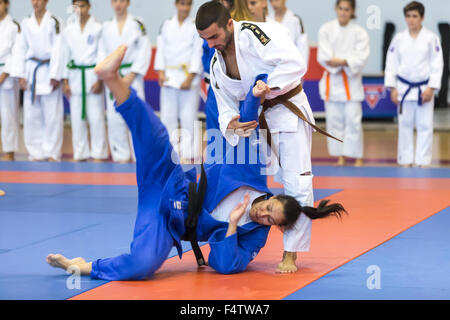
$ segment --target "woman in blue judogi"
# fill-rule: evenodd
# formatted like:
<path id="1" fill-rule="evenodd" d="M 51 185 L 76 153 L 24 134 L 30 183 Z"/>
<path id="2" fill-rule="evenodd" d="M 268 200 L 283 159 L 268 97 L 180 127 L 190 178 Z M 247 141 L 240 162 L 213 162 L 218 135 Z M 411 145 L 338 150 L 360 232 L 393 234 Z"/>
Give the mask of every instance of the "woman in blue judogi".
<path id="1" fill-rule="evenodd" d="M 122 46 L 96 68 L 96 72 L 113 93 L 116 99 L 116 109 L 123 117 L 131 131 L 136 155 L 136 172 L 138 188 L 138 211 L 134 234 L 129 253 L 115 257 L 89 262 L 80 257 L 70 260 L 59 254 L 52 254 L 47 257 L 47 262 L 52 266 L 64 269 L 75 266 L 79 267 L 81 274 L 104 280 L 139 280 L 151 277 L 167 258 L 172 247 L 176 247 L 181 258 L 181 240 L 208 241 L 211 249 L 208 259 L 208 265 L 220 273 L 227 274 L 242 272 L 265 244 L 271 224 L 288 227 L 295 223 L 300 214 L 304 213 L 314 219 L 340 214 L 345 211 L 340 204 L 326 205 L 328 201 L 323 201 L 318 208 L 301 207 L 295 199 L 285 196 L 272 197 L 266 183 L 266 176 L 261 174 L 262 164 L 217 164 L 205 166 L 198 187 L 194 184 L 196 172 L 190 171 L 185 173 L 177 162 L 177 156 L 174 152 L 166 130 L 150 106 L 138 98 L 134 90 L 127 87 L 118 74 L 118 68 L 127 48 Z M 256 87 L 250 92 L 242 111 L 244 117 L 256 117 L 259 104 L 259 95 L 265 94 Z M 192 232 L 192 218 L 197 221 Z M 199 214 L 190 215 L 193 211 Z M 203 196 L 196 197 L 203 192 Z"/>

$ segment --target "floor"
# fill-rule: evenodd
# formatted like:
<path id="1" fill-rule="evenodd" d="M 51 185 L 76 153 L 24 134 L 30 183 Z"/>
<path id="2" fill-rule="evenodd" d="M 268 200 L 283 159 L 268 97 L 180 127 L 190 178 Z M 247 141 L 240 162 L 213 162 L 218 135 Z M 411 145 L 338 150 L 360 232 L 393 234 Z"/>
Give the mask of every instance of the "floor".
<path id="1" fill-rule="evenodd" d="M 244 273 L 236 275 L 219 275 L 208 267 L 198 270 L 188 243 L 183 244 L 185 253 L 181 262 L 173 250 L 167 261 L 151 280 L 139 282 L 109 282 L 69 276 L 63 271 L 52 269 L 45 262 L 46 254 L 59 252 L 70 257 L 82 256 L 89 260 L 114 256 L 128 251 L 133 229 L 137 203 L 134 164 L 92 163 L 71 163 L 70 129 L 66 127 L 65 134 L 63 163 L 27 162 L 23 145 L 15 162 L 0 162 L 0 188 L 7 193 L 0 200 L 0 299 L 71 299 L 75 300 L 106 299 L 200 299 L 270 300 L 385 299 L 448 299 L 450 295 L 450 279 L 447 274 L 450 264 L 450 125 L 449 112 L 437 113 L 432 168 L 399 168 L 396 164 L 396 124 L 392 121 L 364 122 L 365 153 L 366 166 L 361 168 L 334 166 L 335 160 L 327 155 L 325 138 L 318 134 L 314 134 L 313 149 L 314 195 L 316 201 L 327 199 L 343 203 L 350 213 L 340 221 L 333 219 L 314 221 L 311 250 L 299 255 L 299 272 L 289 275 L 278 275 L 274 271 L 282 253 L 282 234 L 278 228 L 272 228 L 267 244 Z M 268 183 L 274 193 L 281 193 L 283 187 L 269 178 Z M 201 248 L 207 257 L 209 247 L 205 243 Z"/>

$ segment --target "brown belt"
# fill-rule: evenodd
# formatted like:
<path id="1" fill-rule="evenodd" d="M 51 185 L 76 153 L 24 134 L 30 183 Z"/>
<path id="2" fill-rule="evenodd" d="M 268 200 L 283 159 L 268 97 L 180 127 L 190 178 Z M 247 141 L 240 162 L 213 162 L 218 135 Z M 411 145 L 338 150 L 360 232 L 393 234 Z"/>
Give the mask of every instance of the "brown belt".
<path id="1" fill-rule="evenodd" d="M 259 117 L 259 122 L 260 128 L 266 130 L 267 134 L 267 141 L 268 145 L 272 148 L 271 134 L 270 133 L 265 116 L 265 112 L 276 105 L 281 104 L 287 108 L 301 119 L 307 123 L 312 127 L 318 132 L 322 134 L 338 141 L 343 142 L 341 139 L 336 138 L 309 121 L 301 110 L 293 103 L 289 100 L 301 92 L 303 89 L 301 83 L 297 87 L 290 91 L 285 94 L 278 96 L 273 99 L 264 101 L 262 111 Z"/>

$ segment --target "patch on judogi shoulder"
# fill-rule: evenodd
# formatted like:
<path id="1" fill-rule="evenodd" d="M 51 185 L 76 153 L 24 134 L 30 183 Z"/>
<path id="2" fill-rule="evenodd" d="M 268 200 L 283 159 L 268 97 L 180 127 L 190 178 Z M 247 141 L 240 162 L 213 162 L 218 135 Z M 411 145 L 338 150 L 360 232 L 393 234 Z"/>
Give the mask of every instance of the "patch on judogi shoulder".
<path id="1" fill-rule="evenodd" d="M 15 20 L 13 20 L 13 23 L 16 24 L 16 25 L 18 29 L 18 33 L 21 33 L 21 27 L 19 23 Z"/>
<path id="2" fill-rule="evenodd" d="M 146 34 L 146 30 L 145 26 L 142 22 L 137 19 L 134 19 L 137 23 L 138 24 L 143 36 L 147 35 Z"/>
<path id="3" fill-rule="evenodd" d="M 51 16 L 52 18 L 55 22 L 55 30 L 56 34 L 59 34 L 60 32 L 60 23 L 58 19 L 54 16 Z"/>
<path id="4" fill-rule="evenodd" d="M 243 23 L 241 29 L 241 31 L 245 29 L 248 29 L 254 33 L 254 34 L 261 43 L 264 46 L 268 44 L 271 40 L 257 25 L 250 23 Z"/>

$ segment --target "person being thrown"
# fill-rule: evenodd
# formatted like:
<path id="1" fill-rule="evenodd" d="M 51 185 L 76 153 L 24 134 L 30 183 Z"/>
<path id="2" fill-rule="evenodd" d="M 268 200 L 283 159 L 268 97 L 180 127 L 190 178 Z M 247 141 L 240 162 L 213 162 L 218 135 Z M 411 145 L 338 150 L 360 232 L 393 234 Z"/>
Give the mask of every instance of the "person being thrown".
<path id="1" fill-rule="evenodd" d="M 195 182 L 195 171 L 183 172 L 182 167 L 172 160 L 173 150 L 167 131 L 149 105 L 138 98 L 135 91 L 120 78 L 118 70 L 126 51 L 126 46 L 121 46 L 96 67 L 95 71 L 112 92 L 116 100 L 116 108 L 126 122 L 131 132 L 136 155 L 136 173 L 138 189 L 138 211 L 134 234 L 129 253 L 110 258 L 89 262 L 82 258 L 69 259 L 60 254 L 49 254 L 46 259 L 51 266 L 66 270 L 74 266 L 79 268 L 81 275 L 90 275 L 93 279 L 116 280 L 141 280 L 149 278 L 162 266 L 173 246 L 177 247 L 180 258 L 182 254 L 180 240 L 208 241 L 210 246 L 208 265 L 221 274 L 230 274 L 244 271 L 265 244 L 271 226 L 276 225 L 285 228 L 291 227 L 302 212 L 312 219 L 323 218 L 333 215 L 339 217 L 347 211 L 339 204 L 328 205 L 328 201 L 322 201 L 318 207 L 301 207 L 294 198 L 287 196 L 272 196 L 266 184 L 266 176 L 260 174 L 262 164 L 215 164 L 202 166 L 202 173 L 198 186 Z M 265 92 L 264 86 L 259 85 L 252 88 L 244 105 L 242 115 L 247 116 L 245 110 L 253 110 L 259 103 Z M 198 265 L 204 264 L 197 256 Z"/>

